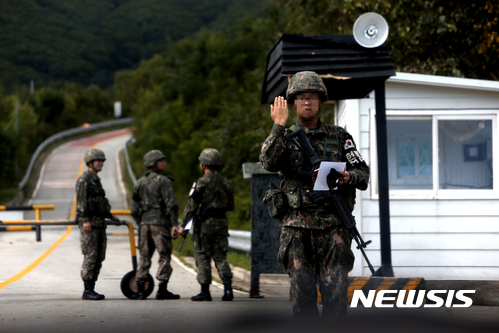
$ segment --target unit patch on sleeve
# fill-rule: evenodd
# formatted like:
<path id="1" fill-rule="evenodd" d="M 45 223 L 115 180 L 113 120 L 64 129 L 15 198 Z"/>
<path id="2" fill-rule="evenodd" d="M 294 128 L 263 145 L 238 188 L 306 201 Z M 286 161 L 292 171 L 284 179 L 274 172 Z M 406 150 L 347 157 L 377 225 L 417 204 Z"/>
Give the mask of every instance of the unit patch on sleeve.
<path id="1" fill-rule="evenodd" d="M 347 150 L 351 149 L 355 147 L 354 143 L 352 139 L 346 139 L 344 147 L 345 150 Z"/>
<path id="2" fill-rule="evenodd" d="M 352 150 L 346 154 L 347 161 L 353 166 L 355 166 L 365 164 L 365 163 L 359 152 L 356 150 Z"/>
<path id="3" fill-rule="evenodd" d="M 193 198 L 196 201 L 200 201 L 202 198 L 202 194 L 196 190 L 197 182 L 194 182 L 189 193 L 189 198 Z"/>

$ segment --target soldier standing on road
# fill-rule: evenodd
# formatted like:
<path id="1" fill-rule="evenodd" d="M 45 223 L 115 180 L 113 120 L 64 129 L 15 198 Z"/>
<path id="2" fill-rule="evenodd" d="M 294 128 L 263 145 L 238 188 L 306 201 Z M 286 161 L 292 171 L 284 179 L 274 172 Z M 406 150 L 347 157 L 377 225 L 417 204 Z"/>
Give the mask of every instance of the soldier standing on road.
<path id="1" fill-rule="evenodd" d="M 81 247 L 84 258 L 81 273 L 82 280 L 84 281 L 84 291 L 81 299 L 90 300 L 103 300 L 105 296 L 94 291 L 95 283 L 96 282 L 105 257 L 107 244 L 106 228 L 105 217 L 121 223 L 119 219 L 110 212 L 111 208 L 108 201 L 105 197 L 105 192 L 97 175 L 102 170 L 105 159 L 103 151 L 99 149 L 91 148 L 84 154 L 84 161 L 89 169 L 83 173 L 76 183 L 76 192 L 77 208 L 76 221 L 79 225 Z"/>
<path id="2" fill-rule="evenodd" d="M 176 239 L 178 228 L 178 205 L 173 191 L 172 182 L 169 177 L 159 174 L 165 170 L 165 156 L 160 150 L 153 150 L 146 153 L 143 158 L 145 167 L 149 170 L 136 183 L 131 204 L 131 214 L 139 225 L 139 246 L 140 258 L 136 276 L 137 286 L 138 291 L 130 299 L 145 300 L 145 282 L 147 281 L 153 253 L 157 248 L 159 255 L 159 265 L 156 277 L 160 282 L 156 296 L 156 300 L 173 299 L 180 299 L 179 295 L 174 294 L 166 289 L 173 270 L 171 265 L 172 241 L 172 227 Z"/>
<path id="3" fill-rule="evenodd" d="M 259 160 L 267 171 L 279 172 L 283 179 L 276 195 L 284 195 L 285 205 L 273 205 L 273 199 L 265 197 L 270 211 L 277 212 L 281 228 L 280 245 L 278 260 L 291 279 L 291 296 L 295 318 L 318 318 L 316 282 L 319 284 L 323 307 L 323 318 L 347 313 L 348 272 L 353 268 L 354 256 L 351 250 L 351 236 L 340 220 L 333 204 L 329 201 L 316 203 L 309 194 L 314 188 L 314 179 L 310 176 L 311 166 L 310 159 L 294 141 L 285 139 L 285 135 L 303 128 L 315 154 L 323 161 L 339 161 L 346 162 L 346 168 L 337 184 L 350 209 L 354 207 L 356 189 L 367 190 L 369 178 L 369 168 L 358 152 L 352 137 L 343 127 L 322 123 L 319 116 L 321 102 L 327 102 L 327 90 L 320 76 L 313 72 L 307 71 L 297 73 L 291 78 L 286 94 L 286 99 L 277 96 L 271 109 L 271 117 L 274 123 L 271 133 L 263 144 Z M 289 130 L 285 126 L 288 117 L 288 110 L 287 103 L 293 104 L 297 113 L 297 121 Z"/>
<path id="4" fill-rule="evenodd" d="M 187 233 L 184 229 L 190 220 L 194 219 L 193 243 L 197 272 L 197 279 L 201 286 L 201 293 L 191 298 L 192 301 L 212 301 L 209 287 L 212 281 L 211 270 L 211 258 L 213 258 L 224 287 L 224 294 L 221 301 L 233 301 L 232 278 L 232 272 L 226 259 L 228 250 L 228 222 L 225 212 L 234 210 L 234 195 L 232 183 L 217 172 L 222 168 L 221 154 L 215 149 L 207 148 L 199 155 L 200 166 L 204 175 L 193 184 L 183 216 L 183 223 L 178 232 L 183 235 Z"/>

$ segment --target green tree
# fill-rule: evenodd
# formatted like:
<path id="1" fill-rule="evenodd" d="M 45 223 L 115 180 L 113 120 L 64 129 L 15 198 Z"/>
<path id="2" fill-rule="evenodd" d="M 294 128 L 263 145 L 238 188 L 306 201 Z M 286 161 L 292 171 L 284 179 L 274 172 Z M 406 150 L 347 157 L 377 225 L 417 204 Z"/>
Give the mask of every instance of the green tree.
<path id="1" fill-rule="evenodd" d="M 367 0 L 363 1 L 343 0 L 275 0 L 270 2 L 268 9 L 279 32 L 296 33 L 308 35 L 350 34 L 357 17 L 366 12 L 376 12 L 384 16 L 390 26 L 390 35 L 385 45 L 392 46 L 391 57 L 397 71 L 494 80 L 499 79 L 499 7 L 495 0 L 482 0 L 467 2 L 452 0 Z"/>
<path id="2" fill-rule="evenodd" d="M 137 70 L 124 72 L 116 74 L 115 95 L 126 97 L 131 105 L 127 106 L 135 118 L 135 132 L 136 142 L 131 152 L 135 170 L 139 173 L 145 171 L 141 165 L 141 158 L 149 149 L 160 149 L 167 157 L 167 171 L 178 180 L 173 183 L 180 202 L 184 203 L 193 181 L 201 175 L 197 158 L 200 152 L 208 146 L 220 150 L 225 165 L 222 173 L 234 182 L 237 194 L 236 201 L 237 211 L 231 215 L 231 226 L 248 225 L 250 208 L 249 181 L 242 179 L 242 162 L 257 162 L 261 144 L 267 135 L 271 124 L 268 117 L 268 109 L 259 103 L 266 54 L 275 40 L 276 35 L 269 21 L 261 19 L 246 19 L 233 31 L 203 30 L 193 38 L 184 39 L 174 44 L 168 54 L 143 62 Z"/>
<path id="3" fill-rule="evenodd" d="M 0 164 L 0 181 L 2 185 L 0 190 L 8 188 L 17 188 L 17 183 L 22 176 L 22 172 L 26 167 L 32 152 L 30 149 L 30 138 L 34 135 L 37 122 L 37 118 L 32 107 L 29 103 L 22 103 L 17 96 L 4 96 L 0 91 L 0 142 L 3 142 L 0 146 L 0 154 L 2 161 Z M 16 103 L 18 108 L 17 125 L 15 120 L 16 113 Z"/>

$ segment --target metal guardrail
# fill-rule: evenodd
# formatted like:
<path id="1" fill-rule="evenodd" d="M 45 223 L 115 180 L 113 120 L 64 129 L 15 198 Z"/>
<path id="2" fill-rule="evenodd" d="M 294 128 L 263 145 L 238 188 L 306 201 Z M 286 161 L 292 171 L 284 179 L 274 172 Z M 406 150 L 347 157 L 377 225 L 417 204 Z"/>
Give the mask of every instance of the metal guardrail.
<path id="1" fill-rule="evenodd" d="M 133 142 L 134 138 L 133 135 L 125 144 L 124 150 L 125 160 L 127 168 L 128 173 L 134 185 L 137 181 L 137 179 L 134 173 L 130 163 L 128 152 L 128 146 Z"/>
<path id="2" fill-rule="evenodd" d="M 80 127 L 67 130 L 56 134 L 51 136 L 42 142 L 37 148 L 31 159 L 23 179 L 19 182 L 18 187 L 19 190 L 22 190 L 28 181 L 31 172 L 35 162 L 44 149 L 53 143 L 64 138 L 90 131 L 92 131 L 104 128 L 122 125 L 129 124 L 133 122 L 133 118 L 122 118 L 124 119 L 111 120 L 98 123 L 92 124 L 88 127 Z"/>
<path id="3" fill-rule="evenodd" d="M 229 234 L 231 236 L 228 238 L 229 242 L 229 247 L 233 249 L 249 253 L 251 252 L 251 231 L 229 230 Z"/>

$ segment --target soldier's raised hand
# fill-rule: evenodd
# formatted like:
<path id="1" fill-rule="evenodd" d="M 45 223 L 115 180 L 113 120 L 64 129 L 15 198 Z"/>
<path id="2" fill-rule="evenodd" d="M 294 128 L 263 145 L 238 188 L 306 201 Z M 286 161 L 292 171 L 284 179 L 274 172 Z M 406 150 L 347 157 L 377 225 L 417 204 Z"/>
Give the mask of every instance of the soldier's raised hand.
<path id="1" fill-rule="evenodd" d="M 277 96 L 274 101 L 274 105 L 271 105 L 271 117 L 275 124 L 279 124 L 280 125 L 285 126 L 289 114 L 287 105 L 287 101 L 281 96 Z"/>

